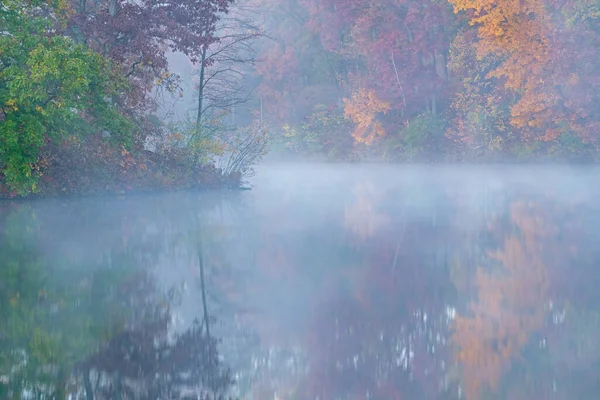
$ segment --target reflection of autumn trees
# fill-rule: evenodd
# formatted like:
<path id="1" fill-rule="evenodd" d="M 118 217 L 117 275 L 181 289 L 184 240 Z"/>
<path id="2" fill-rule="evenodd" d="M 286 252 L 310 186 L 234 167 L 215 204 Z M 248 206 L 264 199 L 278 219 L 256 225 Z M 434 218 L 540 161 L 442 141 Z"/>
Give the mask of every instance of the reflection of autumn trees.
<path id="1" fill-rule="evenodd" d="M 566 358 L 565 354 L 576 344 L 585 343 L 588 349 L 600 347 L 575 338 L 575 332 L 588 337 L 597 327 L 579 322 L 564 330 L 564 334 L 550 336 L 548 326 L 550 300 L 556 311 L 566 296 L 580 298 L 577 307 L 582 307 L 585 293 L 573 293 L 585 283 L 594 282 L 592 271 L 576 263 L 593 264 L 594 254 L 576 248 L 587 235 L 586 249 L 593 247 L 594 237 L 580 230 L 585 221 L 576 218 L 581 211 L 558 198 L 556 193 L 535 193 L 505 184 L 502 180 L 483 183 L 474 179 L 457 190 L 457 183 L 440 180 L 434 184 L 421 180 L 396 188 L 383 178 L 345 187 L 340 196 L 348 200 L 346 208 L 337 207 L 315 216 L 312 208 L 301 216 L 302 224 L 290 216 L 260 223 L 267 233 L 261 242 L 257 265 L 267 276 L 259 287 L 286 286 L 286 297 L 303 297 L 304 306 L 293 310 L 295 335 L 307 357 L 308 373 L 290 381 L 289 386 L 295 388 L 295 398 L 349 399 L 454 398 L 459 395 L 454 384 L 462 376 L 462 389 L 469 399 L 508 398 L 562 398 L 553 391 L 552 382 L 559 370 L 559 384 L 567 385 L 562 362 L 590 370 L 597 357 L 586 349 L 585 357 Z M 267 395 L 281 394 L 288 383 L 265 386 Z M 471 289 L 475 289 L 476 299 L 452 322 L 457 310 L 464 310 Z M 459 349 L 455 355 L 448 346 L 450 326 L 454 328 L 451 342 Z M 272 334 L 278 330 L 262 318 L 263 330 Z M 278 316 L 272 320 L 290 326 L 289 321 Z M 310 315 L 295 312 L 310 306 Z M 586 295 L 596 293 L 589 286 L 585 286 Z M 545 339 L 546 345 L 553 350 L 543 350 L 540 346 Z M 540 203 L 529 202 L 534 196 Z"/>
<path id="2" fill-rule="evenodd" d="M 348 399 L 376 399 L 437 398 L 443 370 L 442 361 L 446 352 L 446 302 L 451 291 L 445 254 L 449 232 L 448 214 L 434 217 L 421 209 L 422 205 L 387 201 L 392 193 L 377 193 L 366 185 L 357 187 L 355 206 L 345 210 L 344 227 L 351 235 L 358 254 L 353 264 L 349 264 L 330 281 L 327 293 L 320 293 L 320 301 L 315 307 L 307 341 L 307 347 L 310 370 L 301 398 Z"/>
<path id="3" fill-rule="evenodd" d="M 511 229 L 507 232 L 498 250 L 488 252 L 489 265 L 477 267 L 475 283 L 477 288 L 477 300 L 470 304 L 470 315 L 457 316 L 452 339 L 458 349 L 457 358 L 462 366 L 466 395 L 468 399 L 477 399 L 484 388 L 496 390 L 503 375 L 509 367 L 512 359 L 519 356 L 521 351 L 528 342 L 532 334 L 543 326 L 546 315 L 545 303 L 548 289 L 547 261 L 543 255 L 545 246 L 552 246 L 557 231 L 544 217 L 538 205 L 524 202 L 516 202 L 511 205 L 510 212 Z"/>
<path id="4" fill-rule="evenodd" d="M 320 304 L 310 327 L 307 348 L 310 368 L 307 384 L 302 386 L 308 391 L 301 398 L 354 399 L 368 399 L 436 398 L 441 372 L 441 361 L 444 357 L 446 344 L 445 334 L 446 318 L 439 304 L 423 302 L 421 307 L 408 310 L 405 293 L 398 289 L 394 295 L 392 291 L 384 291 L 369 304 L 365 304 L 348 293 L 339 292 L 328 301 Z M 373 281 L 366 281 L 363 285 L 370 286 L 373 291 L 378 288 Z"/>
<path id="5" fill-rule="evenodd" d="M 161 264 L 177 255 L 168 246 L 179 239 L 174 225 L 179 221 L 173 207 L 165 207 L 149 198 L 127 199 L 83 199 L 67 201 L 68 213 L 61 203 L 43 202 L 0 209 L 0 366 L 0 399 L 23 398 L 25 392 L 37 392 L 35 398 L 60 400 L 68 398 L 106 399 L 129 398 L 141 399 L 170 397 L 191 388 L 211 388 L 216 392 L 224 392 L 231 383 L 230 374 L 223 369 L 215 333 L 211 336 L 197 324 L 184 331 L 176 318 L 183 293 L 164 279 L 157 278 Z M 166 219 L 161 212 L 173 212 Z"/>
<path id="6" fill-rule="evenodd" d="M 364 182 L 356 185 L 353 191 L 355 200 L 351 206 L 346 208 L 344 216 L 344 226 L 356 236 L 363 239 L 371 237 L 381 228 L 385 227 L 389 222 L 389 217 L 377 210 L 377 206 L 381 201 L 382 195 L 370 182 Z"/>

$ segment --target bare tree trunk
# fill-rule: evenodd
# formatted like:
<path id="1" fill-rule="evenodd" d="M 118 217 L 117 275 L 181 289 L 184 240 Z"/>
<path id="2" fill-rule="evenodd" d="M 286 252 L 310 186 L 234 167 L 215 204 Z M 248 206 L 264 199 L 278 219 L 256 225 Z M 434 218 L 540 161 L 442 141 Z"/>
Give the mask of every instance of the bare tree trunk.
<path id="1" fill-rule="evenodd" d="M 67 381 L 67 375 L 66 371 L 62 368 L 61 367 L 58 374 L 58 378 L 56 383 L 56 387 L 53 398 L 57 400 L 66 400 L 67 398 L 67 387 L 66 389 Z"/>
<path id="2" fill-rule="evenodd" d="M 403 115 L 407 107 L 407 103 L 404 92 L 402 84 L 399 77 L 398 71 L 396 66 L 394 53 L 392 50 L 391 57 L 393 66 L 395 73 L 396 79 L 400 89 L 404 107 L 403 113 Z"/>
<path id="3" fill-rule="evenodd" d="M 80 0 L 79 3 L 78 9 L 80 13 L 85 13 L 86 10 L 86 6 L 87 0 Z"/>
<path id="4" fill-rule="evenodd" d="M 205 46 L 202 51 L 201 57 L 200 68 L 199 84 L 198 101 L 198 108 L 196 122 L 197 127 L 199 128 L 202 121 L 203 111 L 204 85 L 205 73 L 206 54 L 207 50 Z"/>
<path id="5" fill-rule="evenodd" d="M 83 372 L 84 388 L 85 390 L 86 400 L 94 400 L 94 393 L 90 379 L 90 371 L 89 367 L 84 369 L 86 370 Z"/>
<path id="6" fill-rule="evenodd" d="M 198 244 L 197 253 L 200 272 L 201 293 L 203 305 L 203 310 L 204 316 L 203 320 L 206 327 L 207 337 L 210 337 L 209 318 L 208 312 L 206 290 L 204 265 L 203 260 L 202 247 L 201 243 Z"/>
<path id="7" fill-rule="evenodd" d="M 109 15 L 113 17 L 116 15 L 117 11 L 117 0 L 109 0 Z"/>
<path id="8" fill-rule="evenodd" d="M 115 395 L 114 399 L 117 400 L 122 400 L 122 380 L 120 372 L 116 371 L 114 375 L 114 381 Z"/>
<path id="9" fill-rule="evenodd" d="M 330 55 L 326 52 L 325 56 L 330 72 L 332 75 L 335 82 L 336 87 L 339 91 L 341 89 L 340 84 L 337 78 L 337 72 L 332 60 L 331 59 Z"/>
<path id="10" fill-rule="evenodd" d="M 441 59 L 441 65 L 440 74 L 442 78 L 447 82 L 449 78 L 447 61 L 448 55 L 447 56 L 448 50 L 446 49 L 443 50 L 440 55 Z"/>
<path id="11" fill-rule="evenodd" d="M 435 117 L 437 114 L 437 103 L 436 92 L 434 88 L 434 90 L 431 99 L 431 112 Z M 438 68 L 436 55 L 434 50 L 432 56 L 433 70 L 436 75 L 437 75 Z"/>

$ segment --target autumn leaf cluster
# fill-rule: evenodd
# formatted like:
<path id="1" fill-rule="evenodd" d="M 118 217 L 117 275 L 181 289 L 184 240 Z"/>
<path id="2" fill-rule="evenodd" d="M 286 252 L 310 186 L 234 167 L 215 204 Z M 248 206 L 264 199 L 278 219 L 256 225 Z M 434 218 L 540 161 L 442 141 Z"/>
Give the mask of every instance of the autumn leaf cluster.
<path id="1" fill-rule="evenodd" d="M 181 96 L 178 77 L 170 72 L 166 55 L 168 51 L 183 53 L 195 63 L 204 48 L 217 40 L 215 36 L 216 23 L 228 10 L 231 0 L 155 2 L 151 0 L 139 2 L 112 0 L 91 2 L 74 0 L 46 1 L 9 0 L 0 9 L 0 24 L 3 28 L 0 38 L 0 165 L 2 191 L 23 195 L 38 191 L 41 168 L 41 151 L 52 145 L 69 142 L 72 137 L 83 139 L 98 135 L 117 148 L 125 145 L 129 151 L 142 148 L 148 135 L 157 133 L 160 128 L 150 117 L 158 105 L 154 94 L 161 91 Z"/>
<path id="2" fill-rule="evenodd" d="M 355 127 L 350 133 L 358 145 L 382 144 L 384 152 L 392 151 L 405 155 L 418 148 L 420 152 L 436 152 L 441 158 L 494 160 L 503 158 L 530 159 L 553 157 L 596 159 L 597 135 L 600 119 L 598 108 L 598 7 L 589 2 L 573 0 L 455 0 L 399 1 L 278 0 L 261 3 L 275 15 L 287 17 L 284 23 L 267 20 L 268 27 L 279 39 L 275 46 L 266 46 L 264 63 L 259 65 L 256 72 L 264 78 L 260 87 L 267 116 L 275 124 L 292 124 L 309 117 L 315 104 L 333 107 Z M 412 123 L 424 117 L 437 120 L 441 135 L 409 135 Z"/>

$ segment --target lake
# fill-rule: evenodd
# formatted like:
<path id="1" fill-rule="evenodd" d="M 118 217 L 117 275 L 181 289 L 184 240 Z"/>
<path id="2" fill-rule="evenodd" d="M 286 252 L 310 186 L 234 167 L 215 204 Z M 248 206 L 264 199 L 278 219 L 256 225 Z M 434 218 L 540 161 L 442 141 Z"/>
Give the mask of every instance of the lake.
<path id="1" fill-rule="evenodd" d="M 45 200 L 0 204 L 0 365 L 0 398 L 117 399 L 186 398 L 228 393 L 242 399 L 597 399 L 600 392 L 600 245 L 600 189 L 598 168 L 555 166 L 429 166 L 341 164 L 263 164 L 250 180 L 253 190 Z"/>

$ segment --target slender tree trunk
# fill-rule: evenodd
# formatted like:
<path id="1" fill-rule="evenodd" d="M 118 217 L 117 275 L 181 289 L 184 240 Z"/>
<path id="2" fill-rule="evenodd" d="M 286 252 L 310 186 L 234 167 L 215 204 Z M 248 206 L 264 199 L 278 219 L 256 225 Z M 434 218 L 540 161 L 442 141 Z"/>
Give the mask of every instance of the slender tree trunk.
<path id="1" fill-rule="evenodd" d="M 117 0 L 110 0 L 109 3 L 109 15 L 113 17 L 116 16 L 117 10 Z"/>
<path id="2" fill-rule="evenodd" d="M 58 378 L 56 384 L 56 388 L 54 398 L 57 400 L 66 400 L 67 398 L 67 391 L 66 387 L 67 383 L 67 373 L 61 368 L 58 374 Z"/>
<path id="3" fill-rule="evenodd" d="M 434 89 L 431 99 L 431 112 L 435 117 L 437 114 L 437 105 L 436 90 Z M 438 75 L 438 67 L 436 55 L 434 50 L 432 55 L 432 59 L 433 67 L 434 74 Z"/>
<path id="4" fill-rule="evenodd" d="M 84 386 L 86 398 L 86 400 L 94 400 L 94 394 L 92 386 L 90 379 L 90 369 L 88 368 L 87 367 L 83 373 Z"/>
<path id="5" fill-rule="evenodd" d="M 407 102 L 405 96 L 402 84 L 400 80 L 398 71 L 396 66 L 394 52 L 392 51 L 391 55 L 392 63 L 395 73 L 396 79 L 400 89 L 401 95 L 403 102 L 404 108 L 402 112 L 404 116 L 407 106 Z"/>
<path id="6" fill-rule="evenodd" d="M 196 120 L 196 125 L 199 130 L 202 121 L 203 113 L 203 96 L 205 70 L 206 55 L 207 49 L 204 47 L 201 54 L 200 73 L 199 80 L 198 103 L 198 108 Z"/>
<path id="7" fill-rule="evenodd" d="M 206 327 L 207 337 L 210 338 L 209 317 L 208 312 L 206 290 L 204 265 L 203 261 L 202 246 L 199 242 L 197 249 L 197 254 L 200 272 L 201 293 L 203 305 L 203 310 L 204 316 L 203 320 Z"/>
<path id="8" fill-rule="evenodd" d="M 114 399 L 117 400 L 122 400 L 122 381 L 120 373 L 117 371 L 115 374 L 114 379 L 115 395 Z"/>
<path id="9" fill-rule="evenodd" d="M 441 56 L 441 69 L 440 73 L 442 78 L 446 81 L 448 81 L 449 77 L 448 70 L 448 49 L 444 49 L 441 53 L 440 58 Z"/>
<path id="10" fill-rule="evenodd" d="M 325 56 L 330 72 L 332 75 L 337 89 L 340 90 L 340 86 L 339 82 L 337 78 L 337 72 L 333 62 L 331 59 L 330 55 L 326 52 Z"/>

